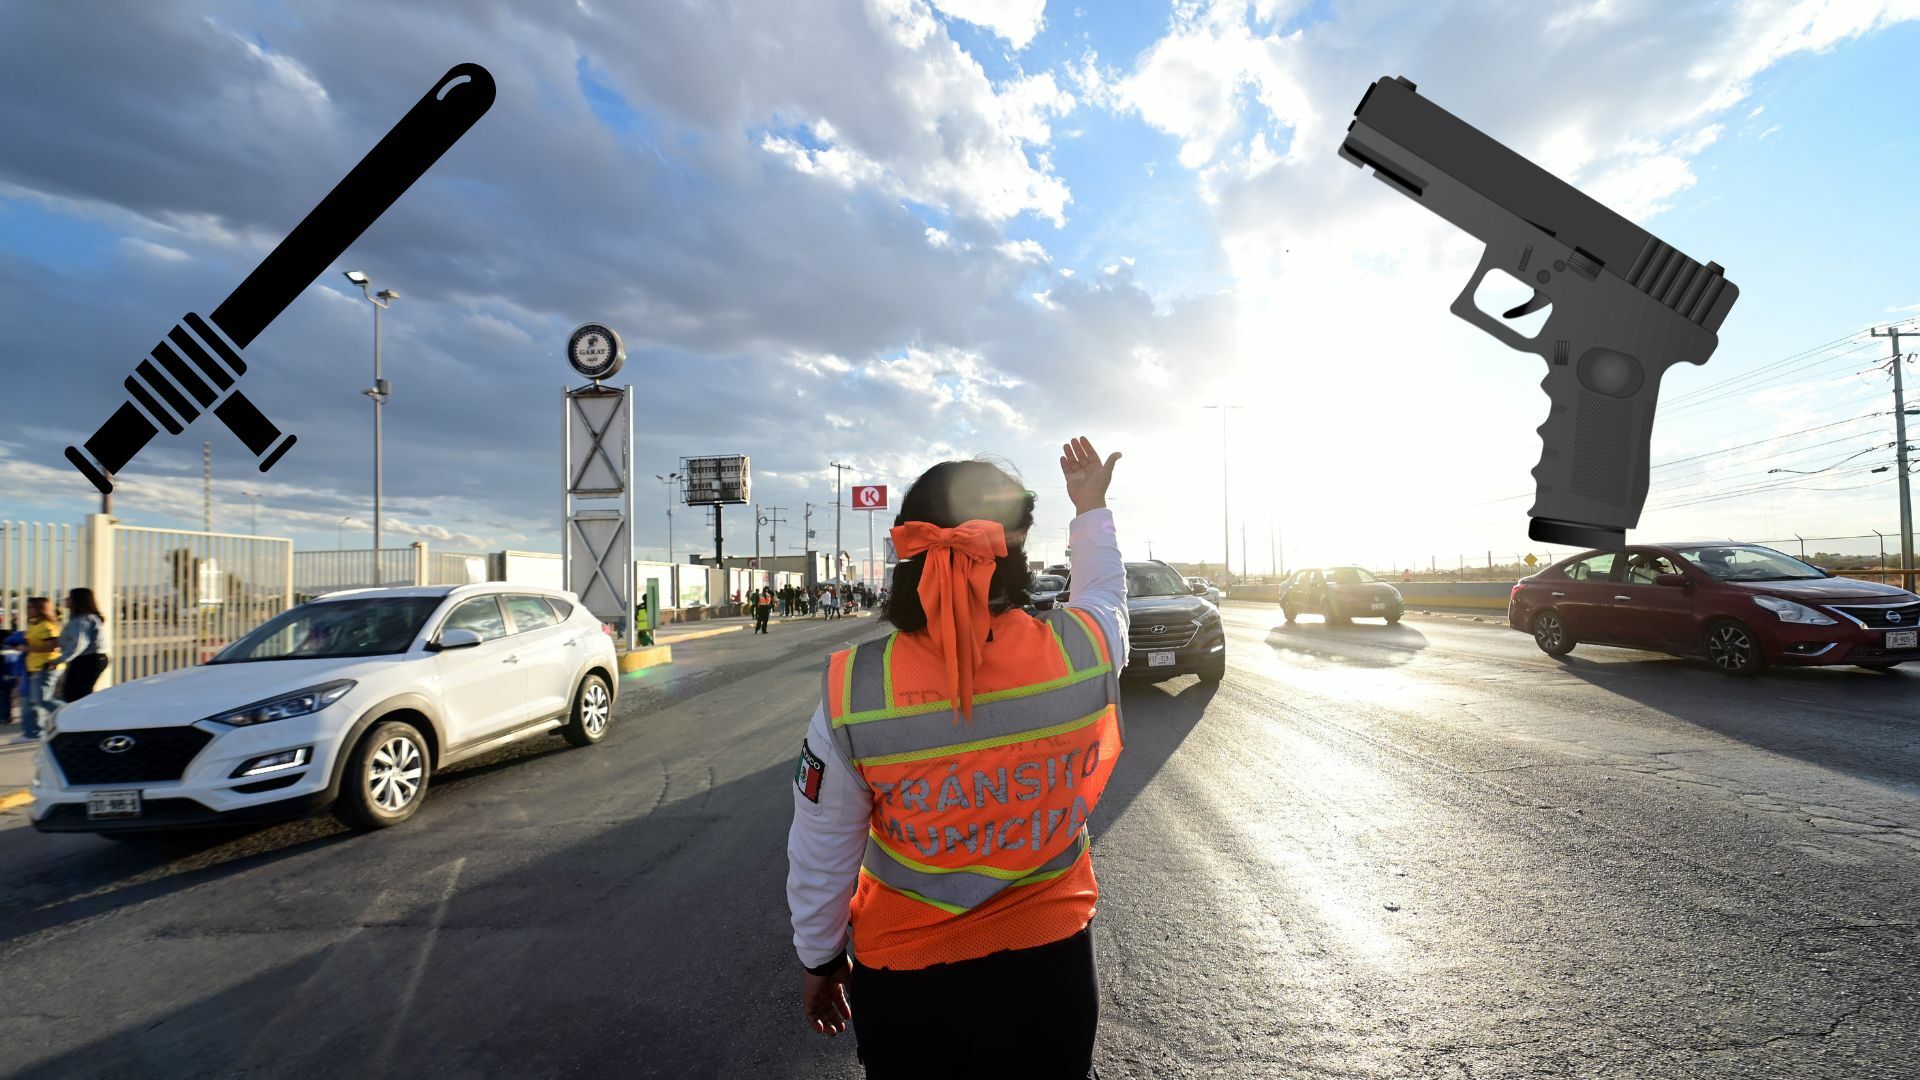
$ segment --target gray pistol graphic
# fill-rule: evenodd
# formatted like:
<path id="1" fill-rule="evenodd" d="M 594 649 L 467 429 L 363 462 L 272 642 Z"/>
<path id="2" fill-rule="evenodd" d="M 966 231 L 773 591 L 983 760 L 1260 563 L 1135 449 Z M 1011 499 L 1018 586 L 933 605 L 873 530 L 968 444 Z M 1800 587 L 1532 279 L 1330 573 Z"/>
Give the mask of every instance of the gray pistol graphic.
<path id="1" fill-rule="evenodd" d="M 1739 294 L 1718 264 L 1695 261 L 1419 95 L 1413 82 L 1399 76 L 1376 81 L 1358 105 L 1339 153 L 1487 244 L 1479 267 L 1450 309 L 1515 349 L 1539 354 L 1547 363 L 1548 418 L 1538 429 L 1543 444 L 1528 535 L 1537 541 L 1618 550 L 1639 519 L 1649 484 L 1649 447 L 1661 375 L 1675 362 L 1704 363 L 1717 347 L 1717 332 Z M 1552 305 L 1546 323 L 1532 339 L 1477 308 L 1473 295 L 1489 270 L 1504 270 L 1536 289 L 1531 300 L 1503 314 L 1511 320 Z"/>

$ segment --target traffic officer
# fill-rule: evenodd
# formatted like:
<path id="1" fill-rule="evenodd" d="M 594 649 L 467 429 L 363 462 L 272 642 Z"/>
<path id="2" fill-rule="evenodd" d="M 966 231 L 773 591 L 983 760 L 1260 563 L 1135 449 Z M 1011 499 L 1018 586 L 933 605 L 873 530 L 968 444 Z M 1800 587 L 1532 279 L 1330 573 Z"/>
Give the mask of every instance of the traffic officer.
<path id="1" fill-rule="evenodd" d="M 1033 521 L 1034 496 L 996 465 L 982 461 L 950 461 L 930 468 L 908 491 L 891 535 L 901 560 L 883 613 L 895 632 L 833 654 L 795 773 L 795 813 L 789 840 L 788 898 L 804 977 L 803 1011 L 814 1030 L 835 1037 L 854 1022 L 858 1053 L 869 1078 L 955 1076 L 1088 1077 L 1098 1016 L 1098 986 L 1089 927 L 1097 896 L 1086 827 L 1122 749 L 1118 675 L 1127 655 L 1124 569 L 1105 496 L 1119 453 L 1103 462 L 1087 439 L 1064 445 L 1060 465 L 1077 514 L 1071 525 L 1073 603 L 1035 616 L 1023 611 L 1030 574 L 1023 545 Z"/>

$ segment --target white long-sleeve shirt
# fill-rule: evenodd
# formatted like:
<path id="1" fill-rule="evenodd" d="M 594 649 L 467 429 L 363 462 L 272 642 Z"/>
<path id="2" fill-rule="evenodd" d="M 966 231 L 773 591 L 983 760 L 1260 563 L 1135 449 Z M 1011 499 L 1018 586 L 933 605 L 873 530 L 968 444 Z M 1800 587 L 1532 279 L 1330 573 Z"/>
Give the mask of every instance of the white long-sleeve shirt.
<path id="1" fill-rule="evenodd" d="M 812 716 L 796 771 L 795 811 L 789 837 L 788 900 L 794 928 L 794 946 L 804 966 L 820 967 L 844 952 L 850 912 L 871 819 L 873 794 L 832 739 L 823 701 Z M 1124 665 L 1128 654 L 1125 573 L 1111 511 L 1101 508 L 1077 516 L 1070 525 L 1071 606 L 1089 613 L 1105 633 L 1115 665 Z M 803 788 L 810 758 L 821 763 L 817 799 L 808 797 Z"/>

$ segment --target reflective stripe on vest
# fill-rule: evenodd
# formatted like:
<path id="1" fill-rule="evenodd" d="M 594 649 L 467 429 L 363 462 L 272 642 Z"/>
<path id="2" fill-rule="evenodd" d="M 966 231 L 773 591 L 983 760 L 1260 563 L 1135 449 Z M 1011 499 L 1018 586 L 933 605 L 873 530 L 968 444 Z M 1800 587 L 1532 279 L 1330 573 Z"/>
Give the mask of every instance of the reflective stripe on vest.
<path id="1" fill-rule="evenodd" d="M 1032 661 L 1033 682 L 976 693 L 971 723 L 957 717 L 951 700 L 927 701 L 929 686 L 908 687 L 909 706 L 900 704 L 895 685 L 897 652 L 903 648 L 899 633 L 834 654 L 827 666 L 824 696 L 833 737 L 843 756 L 858 769 L 877 797 L 861 873 L 894 893 L 955 915 L 972 910 L 1010 888 L 1051 882 L 1074 868 L 1090 848 L 1085 825 L 1120 747 L 1118 678 L 1105 637 L 1085 613 L 1061 608 L 1029 623 L 995 622 Z M 916 652 L 911 670 L 928 680 L 925 653 Z M 981 821 L 997 801 L 1008 812 Z M 975 786 L 971 800 L 963 787 L 970 778 Z M 954 759 L 941 776 L 940 759 Z"/>
<path id="2" fill-rule="evenodd" d="M 1051 880 L 1067 872 L 1091 847 L 1084 824 L 1080 825 L 1070 846 L 1034 870 L 1023 873 L 987 866 L 944 868 L 916 861 L 889 847 L 871 833 L 861 871 L 900 893 L 958 915 L 989 900 L 1005 888 L 1027 886 Z"/>

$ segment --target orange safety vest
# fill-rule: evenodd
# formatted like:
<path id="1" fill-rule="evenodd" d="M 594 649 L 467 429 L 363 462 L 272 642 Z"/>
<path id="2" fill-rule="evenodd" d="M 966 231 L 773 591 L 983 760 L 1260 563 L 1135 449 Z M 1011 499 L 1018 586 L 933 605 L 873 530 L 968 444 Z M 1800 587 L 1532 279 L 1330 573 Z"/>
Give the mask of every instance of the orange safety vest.
<path id="1" fill-rule="evenodd" d="M 868 841 L 851 910 L 853 958 L 869 968 L 915 969 L 1052 943 L 1082 931 L 1092 919 L 1097 893 L 1086 826 L 1122 749 L 1118 674 L 1106 636 L 1086 612 L 1061 607 L 1035 618 L 1017 610 L 997 615 L 976 677 L 971 722 L 959 717 L 946 697 L 944 664 L 925 635 L 899 633 L 833 654 L 828 663 L 824 698 L 834 740 L 874 793 Z"/>

